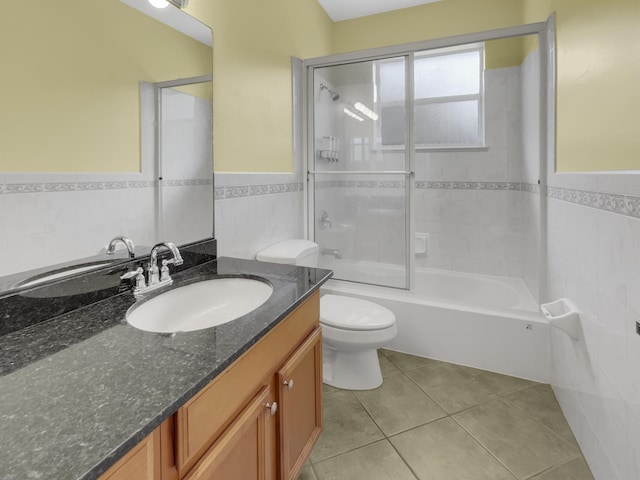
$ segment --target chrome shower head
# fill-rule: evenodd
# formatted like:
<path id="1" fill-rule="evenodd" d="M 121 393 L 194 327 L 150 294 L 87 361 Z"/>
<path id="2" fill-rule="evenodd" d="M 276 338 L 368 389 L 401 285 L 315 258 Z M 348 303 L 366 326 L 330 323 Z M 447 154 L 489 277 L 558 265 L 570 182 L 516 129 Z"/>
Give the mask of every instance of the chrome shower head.
<path id="1" fill-rule="evenodd" d="M 322 82 L 320 85 L 320 91 L 325 90 L 327 90 L 329 94 L 330 94 L 333 101 L 337 101 L 340 97 L 340 95 L 336 92 L 332 90 L 324 84 Z"/>

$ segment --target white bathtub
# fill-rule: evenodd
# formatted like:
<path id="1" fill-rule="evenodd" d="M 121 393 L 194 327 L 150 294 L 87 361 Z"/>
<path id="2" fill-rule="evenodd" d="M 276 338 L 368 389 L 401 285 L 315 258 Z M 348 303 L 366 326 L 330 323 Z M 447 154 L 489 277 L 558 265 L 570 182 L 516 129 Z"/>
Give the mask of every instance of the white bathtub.
<path id="1" fill-rule="evenodd" d="M 423 268 L 417 268 L 414 292 L 336 280 L 332 280 L 322 289 L 322 293 L 343 294 L 377 302 L 395 313 L 398 325 L 398 336 L 387 348 L 542 382 L 549 383 L 549 324 L 539 312 L 537 304 L 521 279 L 478 275 Z M 338 273 L 346 268 L 351 272 L 361 272 L 363 281 L 373 282 L 376 277 L 400 278 L 405 274 L 399 269 L 382 264 L 344 260 L 332 260 L 326 267 Z"/>

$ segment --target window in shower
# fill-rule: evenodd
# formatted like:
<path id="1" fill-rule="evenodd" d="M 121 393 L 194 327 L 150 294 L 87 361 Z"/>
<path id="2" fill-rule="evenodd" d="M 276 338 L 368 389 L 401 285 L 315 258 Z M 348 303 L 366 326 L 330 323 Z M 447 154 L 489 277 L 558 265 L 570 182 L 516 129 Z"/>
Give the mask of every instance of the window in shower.
<path id="1" fill-rule="evenodd" d="M 484 60 L 484 52 L 483 43 L 465 46 L 416 52 L 414 56 L 414 108 L 415 146 L 420 149 L 439 148 L 464 148 L 484 146 L 483 96 Z M 378 75 L 379 79 L 378 103 L 381 120 L 379 136 L 381 147 L 403 148 L 406 134 L 404 129 L 405 107 L 404 75 L 403 64 L 393 60 L 379 63 Z"/>

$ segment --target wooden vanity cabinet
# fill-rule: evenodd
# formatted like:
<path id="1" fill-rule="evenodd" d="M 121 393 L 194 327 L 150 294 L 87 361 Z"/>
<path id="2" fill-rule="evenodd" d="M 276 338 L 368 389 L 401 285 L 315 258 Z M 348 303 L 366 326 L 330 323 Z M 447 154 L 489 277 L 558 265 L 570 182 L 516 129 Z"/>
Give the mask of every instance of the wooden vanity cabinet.
<path id="1" fill-rule="evenodd" d="M 276 414 L 276 408 L 272 408 L 270 387 L 266 385 L 217 440 L 189 473 L 185 476 L 185 480 L 248 479 L 265 480 L 270 477 L 272 457 L 275 446 L 272 439 L 270 417 Z"/>
<path id="2" fill-rule="evenodd" d="M 99 478 L 99 480 L 161 480 L 160 459 L 160 430 L 158 428 L 138 444 L 130 451 L 103 474 Z"/>
<path id="3" fill-rule="evenodd" d="M 277 373 L 277 383 L 280 389 L 279 401 L 280 411 L 278 416 L 279 436 L 279 471 L 278 480 L 293 480 L 297 479 L 321 432 L 322 426 L 322 339 L 319 325 Z"/>
<path id="4" fill-rule="evenodd" d="M 148 464 L 153 459 L 153 467 L 135 467 L 150 473 L 121 476 L 106 476 L 128 458 L 131 452 L 102 476 L 100 480 L 140 479 L 147 480 L 296 480 L 319 436 L 322 426 L 322 347 L 319 320 L 319 295 L 317 291 L 279 324 L 187 402 L 151 435 L 131 451 L 138 451 L 143 443 L 150 439 L 154 440 L 153 447 L 146 446 L 144 452 L 154 452 L 152 456 L 145 457 Z"/>

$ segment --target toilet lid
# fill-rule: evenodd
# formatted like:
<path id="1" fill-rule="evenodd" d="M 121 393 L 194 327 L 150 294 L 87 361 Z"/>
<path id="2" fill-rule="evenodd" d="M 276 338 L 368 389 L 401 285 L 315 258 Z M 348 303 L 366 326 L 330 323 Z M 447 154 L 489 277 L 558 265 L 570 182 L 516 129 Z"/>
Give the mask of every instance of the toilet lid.
<path id="1" fill-rule="evenodd" d="M 350 297 L 328 294 L 321 297 L 320 306 L 320 317 L 321 323 L 338 328 L 353 330 L 374 330 L 387 328 L 392 326 L 395 322 L 395 315 L 388 309 L 372 302 Z"/>

